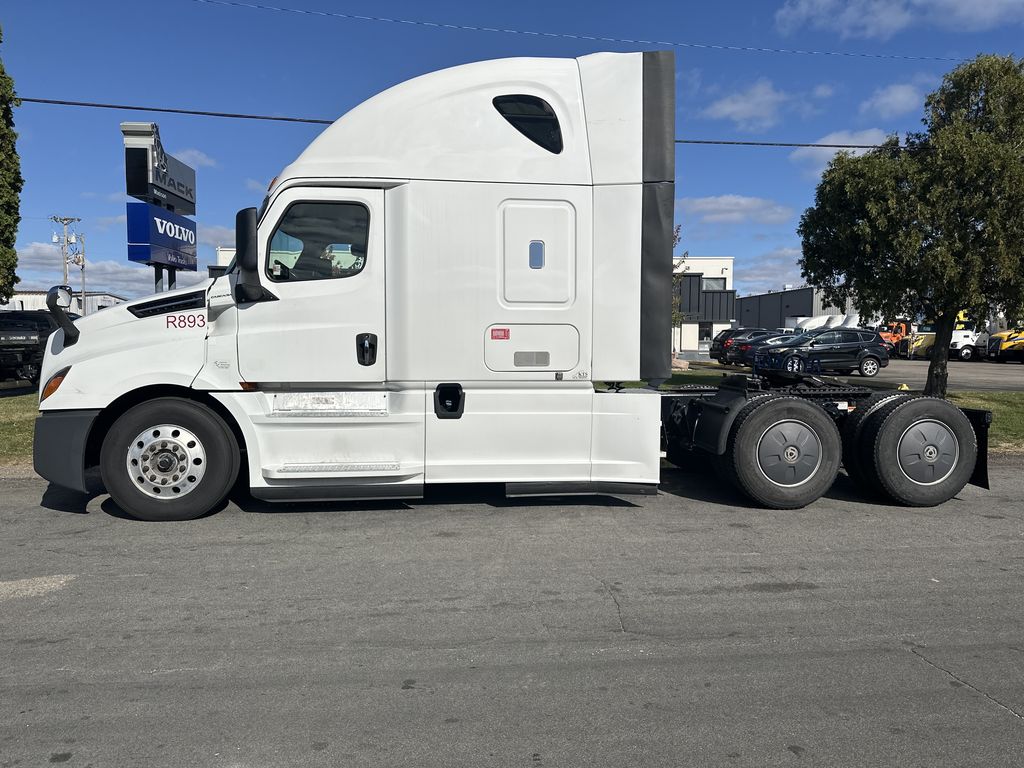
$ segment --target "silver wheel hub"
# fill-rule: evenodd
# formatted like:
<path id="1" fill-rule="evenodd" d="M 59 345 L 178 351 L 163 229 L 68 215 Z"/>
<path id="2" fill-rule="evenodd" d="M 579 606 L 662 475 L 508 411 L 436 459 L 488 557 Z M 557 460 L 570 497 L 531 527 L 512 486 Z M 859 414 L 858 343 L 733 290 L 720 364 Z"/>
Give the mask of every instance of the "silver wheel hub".
<path id="1" fill-rule="evenodd" d="M 959 445 L 955 435 L 946 424 L 935 420 L 926 419 L 914 423 L 903 432 L 897 447 L 898 463 L 903 474 L 911 481 L 919 485 L 933 485 L 941 482 L 949 476 L 957 466 L 959 455 Z"/>
<path id="2" fill-rule="evenodd" d="M 820 439 L 814 430 L 804 422 L 793 420 L 785 420 L 772 425 L 762 434 L 757 446 L 756 458 L 759 469 L 770 482 L 783 487 L 793 487 L 801 485 L 809 480 L 817 473 L 822 460 Z"/>
<path id="3" fill-rule="evenodd" d="M 134 485 L 148 497 L 160 499 L 172 499 L 187 495 L 201 483 L 207 468 L 207 457 L 202 444 L 194 433 L 178 425 L 161 424 L 143 431 L 132 442 L 127 452 L 126 467 Z"/>

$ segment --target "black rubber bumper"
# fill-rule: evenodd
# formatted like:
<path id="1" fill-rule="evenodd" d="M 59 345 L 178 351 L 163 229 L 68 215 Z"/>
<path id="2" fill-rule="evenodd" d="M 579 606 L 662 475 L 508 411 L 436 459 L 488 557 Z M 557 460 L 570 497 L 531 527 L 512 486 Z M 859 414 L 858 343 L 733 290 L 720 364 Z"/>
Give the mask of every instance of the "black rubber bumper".
<path id="1" fill-rule="evenodd" d="M 92 426 L 100 410 L 44 411 L 36 418 L 33 452 L 33 463 L 35 472 L 45 479 L 59 486 L 85 493 L 85 455 L 88 436 Z"/>

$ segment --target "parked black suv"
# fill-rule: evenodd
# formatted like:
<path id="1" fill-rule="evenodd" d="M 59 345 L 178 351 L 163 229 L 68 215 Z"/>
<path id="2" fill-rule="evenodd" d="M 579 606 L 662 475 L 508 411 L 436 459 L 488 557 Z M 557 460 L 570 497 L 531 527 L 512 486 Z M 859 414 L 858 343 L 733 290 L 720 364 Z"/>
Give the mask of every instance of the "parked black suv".
<path id="1" fill-rule="evenodd" d="M 28 380 L 34 385 L 38 383 L 41 365 L 48 335 L 58 327 L 56 321 L 47 310 L 11 310 L 0 312 L 0 380 L 11 378 Z"/>
<path id="2" fill-rule="evenodd" d="M 872 377 L 889 364 L 889 355 L 883 340 L 876 331 L 850 328 L 817 329 L 795 337 L 791 341 L 761 348 L 755 357 L 755 371 L 779 370 L 794 373 L 812 373 L 835 372 L 846 376 L 856 370 L 863 376 Z"/>

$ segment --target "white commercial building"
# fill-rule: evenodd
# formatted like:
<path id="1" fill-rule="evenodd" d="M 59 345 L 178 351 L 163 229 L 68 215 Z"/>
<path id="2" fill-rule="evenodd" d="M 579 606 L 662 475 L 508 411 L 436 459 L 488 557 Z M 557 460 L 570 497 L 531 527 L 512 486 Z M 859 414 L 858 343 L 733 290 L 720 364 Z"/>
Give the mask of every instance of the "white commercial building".
<path id="1" fill-rule="evenodd" d="M 228 266 L 235 255 L 235 247 L 215 246 L 215 264 L 218 266 Z"/>
<path id="2" fill-rule="evenodd" d="M 108 292 L 86 291 L 84 306 L 81 291 L 74 291 L 70 312 L 81 315 L 86 315 L 94 313 L 102 309 L 124 302 L 125 298 Z M 47 291 L 15 290 L 9 303 L 0 303 L 0 311 L 9 310 L 33 310 L 46 309 L 46 299 Z"/>
<path id="3" fill-rule="evenodd" d="M 714 335 L 720 331 L 731 327 L 735 316 L 735 292 L 733 288 L 733 256 L 687 256 L 674 259 L 674 275 L 681 276 L 676 287 L 676 295 L 682 320 L 673 330 L 672 342 L 674 353 L 706 352 Z"/>

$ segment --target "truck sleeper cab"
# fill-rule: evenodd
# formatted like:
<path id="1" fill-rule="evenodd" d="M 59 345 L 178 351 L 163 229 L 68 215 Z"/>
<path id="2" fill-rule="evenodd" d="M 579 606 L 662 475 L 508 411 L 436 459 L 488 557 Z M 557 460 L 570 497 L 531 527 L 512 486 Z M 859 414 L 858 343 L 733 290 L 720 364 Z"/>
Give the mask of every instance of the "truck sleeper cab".
<path id="1" fill-rule="evenodd" d="M 43 367 L 34 456 L 37 473 L 57 484 L 84 492 L 86 467 L 99 465 L 105 487 L 119 506 L 136 517 L 153 520 L 189 519 L 217 509 L 241 472 L 253 496 L 272 501 L 419 497 L 428 483 L 503 482 L 508 493 L 657 492 L 662 450 L 678 462 L 697 450 L 724 457 L 741 489 L 766 506 L 804 506 L 829 488 L 844 456 L 838 431 L 863 391 L 827 388 L 815 399 L 746 378 L 719 389 L 661 391 L 669 370 L 674 172 L 674 62 L 670 52 L 589 55 L 578 59 L 509 59 L 461 66 L 413 79 L 362 103 L 323 132 L 274 182 L 260 211 L 245 208 L 236 219 L 237 255 L 233 269 L 203 285 L 123 304 L 72 324 L 63 315 L 64 289 L 53 288 L 47 302 L 62 328 L 49 337 Z M 929 400 L 878 427 L 887 436 L 895 423 L 938 424 L 923 437 L 898 437 L 893 450 L 926 453 L 926 474 L 907 469 L 911 491 L 883 479 L 890 463 L 865 454 L 858 461 L 885 492 L 907 503 L 936 504 L 959 491 L 975 471 L 983 430 L 946 402 Z M 650 387 L 627 389 L 598 383 L 638 380 Z"/>

